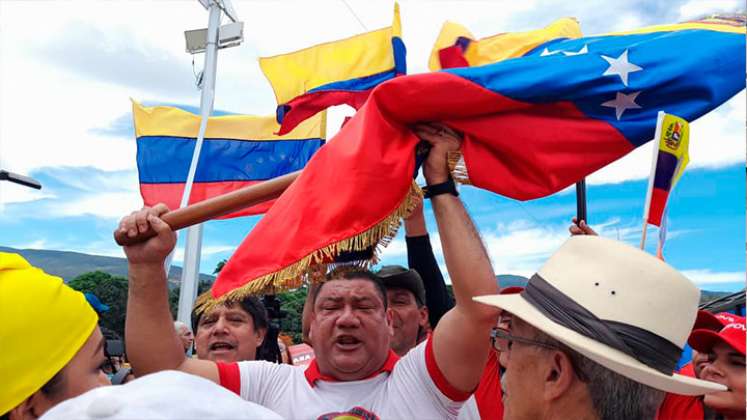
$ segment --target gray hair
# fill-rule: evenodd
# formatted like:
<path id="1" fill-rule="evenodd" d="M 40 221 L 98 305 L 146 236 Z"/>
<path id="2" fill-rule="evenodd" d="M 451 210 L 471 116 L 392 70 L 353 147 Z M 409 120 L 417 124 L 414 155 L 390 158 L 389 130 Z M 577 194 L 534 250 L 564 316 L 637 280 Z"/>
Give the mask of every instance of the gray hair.
<path id="1" fill-rule="evenodd" d="M 604 367 L 537 329 L 536 339 L 559 348 L 572 360 L 577 375 L 586 384 L 594 409 L 600 420 L 635 419 L 653 419 L 665 396 L 665 392 L 634 381 Z"/>
<path id="2" fill-rule="evenodd" d="M 191 327 L 185 323 L 181 321 L 174 321 L 174 328 L 177 333 L 180 333 L 181 330 L 184 329 L 191 331 Z"/>

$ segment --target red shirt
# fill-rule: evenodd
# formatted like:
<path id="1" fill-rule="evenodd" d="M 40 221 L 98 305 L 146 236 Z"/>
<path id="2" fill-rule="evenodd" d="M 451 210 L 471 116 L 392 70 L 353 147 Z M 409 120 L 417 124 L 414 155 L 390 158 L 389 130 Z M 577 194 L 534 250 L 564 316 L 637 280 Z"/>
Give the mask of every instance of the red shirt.
<path id="1" fill-rule="evenodd" d="M 664 400 L 657 413 L 656 420 L 703 420 L 705 416 L 703 402 L 701 397 L 693 396 L 689 396 L 667 393 Z M 684 366 L 678 373 L 685 376 L 695 377 L 692 363 Z"/>
<path id="2" fill-rule="evenodd" d="M 481 418 L 484 419 L 503 419 L 503 414 L 502 391 L 501 387 L 498 352 L 491 350 L 489 357 L 478 386 L 474 394 L 476 404 Z"/>

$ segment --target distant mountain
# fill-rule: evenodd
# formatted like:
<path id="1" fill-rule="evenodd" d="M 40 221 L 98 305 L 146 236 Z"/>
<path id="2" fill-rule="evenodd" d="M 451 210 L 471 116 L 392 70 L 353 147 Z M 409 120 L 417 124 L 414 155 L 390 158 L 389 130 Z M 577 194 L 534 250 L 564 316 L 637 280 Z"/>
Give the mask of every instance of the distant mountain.
<path id="1" fill-rule="evenodd" d="M 67 282 L 84 273 L 95 271 L 102 271 L 113 275 L 127 277 L 127 261 L 123 258 L 93 255 L 75 252 L 48 250 L 18 249 L 0 246 L 0 252 L 7 252 L 18 253 L 28 260 L 31 265 L 41 268 L 47 273 L 61 277 Z M 172 265 L 169 274 L 170 287 L 174 287 L 180 283 L 182 268 Z M 213 282 L 216 277 L 200 273 L 200 282 Z"/>

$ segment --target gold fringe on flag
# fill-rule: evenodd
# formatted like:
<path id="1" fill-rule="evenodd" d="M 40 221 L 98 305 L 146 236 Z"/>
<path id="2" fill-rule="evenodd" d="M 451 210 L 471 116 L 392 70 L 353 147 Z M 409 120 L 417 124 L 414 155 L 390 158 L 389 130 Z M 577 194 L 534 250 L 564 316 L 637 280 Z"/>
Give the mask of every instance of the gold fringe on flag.
<path id="1" fill-rule="evenodd" d="M 449 169 L 452 175 L 453 179 L 462 184 L 468 185 L 472 185 L 462 153 L 459 151 L 454 151 L 452 152 L 448 152 L 447 156 Z"/>
<path id="2" fill-rule="evenodd" d="M 366 268 L 377 262 L 381 247 L 385 247 L 392 241 L 396 234 L 403 218 L 407 218 L 423 199 L 423 191 L 414 180 L 404 199 L 395 211 L 367 230 L 355 236 L 328 245 L 307 255 L 298 261 L 282 269 L 252 280 L 248 282 L 243 286 L 233 290 L 216 299 L 209 292 L 202 295 L 195 301 L 195 309 L 198 314 L 211 310 L 216 306 L 228 303 L 240 301 L 250 295 L 267 294 L 272 294 L 300 287 L 303 283 L 303 278 L 316 279 L 320 277 L 308 275 L 317 264 L 343 265 L 331 263 L 337 255 L 343 252 L 363 251 L 374 246 L 374 257 L 369 261 L 363 261 L 348 264 Z"/>

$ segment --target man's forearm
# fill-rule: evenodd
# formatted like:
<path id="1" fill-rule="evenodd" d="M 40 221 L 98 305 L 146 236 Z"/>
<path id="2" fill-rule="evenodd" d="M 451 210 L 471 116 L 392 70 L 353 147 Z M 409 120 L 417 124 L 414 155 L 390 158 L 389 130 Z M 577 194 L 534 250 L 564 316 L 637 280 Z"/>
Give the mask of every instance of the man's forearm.
<path id="1" fill-rule="evenodd" d="M 459 198 L 449 194 L 444 194 L 433 197 L 432 202 L 438 225 L 446 264 L 452 283 L 456 304 L 476 321 L 493 317 L 496 311 L 492 308 L 472 301 L 472 297 L 481 295 L 498 293 L 498 288 L 490 261 L 477 231 Z"/>
<path id="2" fill-rule="evenodd" d="M 129 264 L 129 286 L 126 325 L 126 336 L 127 354 L 138 376 L 162 370 L 177 369 L 184 362 L 185 357 L 173 326 L 168 304 L 168 292 L 165 271 L 163 265 L 153 264 L 142 265 Z"/>

